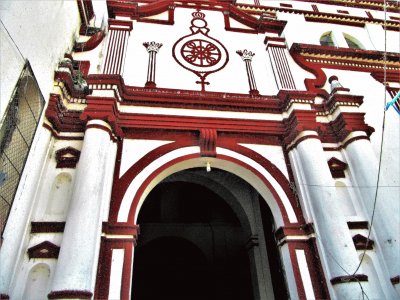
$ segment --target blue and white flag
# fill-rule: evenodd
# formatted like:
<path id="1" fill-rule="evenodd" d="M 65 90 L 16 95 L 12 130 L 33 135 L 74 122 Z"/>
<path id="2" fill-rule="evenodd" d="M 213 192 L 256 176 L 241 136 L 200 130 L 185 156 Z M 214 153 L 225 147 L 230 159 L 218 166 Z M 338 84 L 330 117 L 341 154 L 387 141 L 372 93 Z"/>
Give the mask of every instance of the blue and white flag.
<path id="1" fill-rule="evenodd" d="M 400 115 L 400 90 L 393 99 L 392 101 L 388 102 L 386 106 L 386 111 L 391 106 L 396 110 L 399 115 Z"/>

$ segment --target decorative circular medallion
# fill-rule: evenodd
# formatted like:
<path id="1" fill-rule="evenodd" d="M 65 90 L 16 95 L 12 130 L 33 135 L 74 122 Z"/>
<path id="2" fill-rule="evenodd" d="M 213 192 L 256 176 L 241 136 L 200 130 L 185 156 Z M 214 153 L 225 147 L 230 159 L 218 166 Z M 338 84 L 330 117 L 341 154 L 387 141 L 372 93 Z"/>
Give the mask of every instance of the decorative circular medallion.
<path id="1" fill-rule="evenodd" d="M 192 15 L 193 17 L 190 28 L 191 34 L 184 36 L 175 42 L 172 49 L 172 55 L 179 65 L 197 75 L 200 80 L 195 82 L 201 85 L 201 90 L 205 92 L 205 86 L 209 84 L 206 80 L 207 76 L 224 68 L 229 60 L 229 56 L 228 52 L 222 43 L 208 35 L 210 30 L 205 19 L 205 14 L 198 9 Z"/>
<path id="2" fill-rule="evenodd" d="M 214 44 L 208 41 L 201 39 L 193 39 L 195 40 L 190 40 L 183 44 L 181 50 L 181 54 L 185 61 L 193 65 L 203 67 L 213 66 L 217 64 L 221 59 L 221 52 L 218 47 Z"/>

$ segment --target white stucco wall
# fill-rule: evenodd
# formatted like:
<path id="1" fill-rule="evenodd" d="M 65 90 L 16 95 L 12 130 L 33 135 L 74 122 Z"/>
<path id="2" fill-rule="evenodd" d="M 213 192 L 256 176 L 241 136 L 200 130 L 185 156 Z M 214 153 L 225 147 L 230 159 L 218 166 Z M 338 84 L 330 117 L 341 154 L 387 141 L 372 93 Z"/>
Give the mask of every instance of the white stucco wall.
<path id="1" fill-rule="evenodd" d="M 0 117 L 2 117 L 13 90 L 20 74 L 25 59 L 29 60 L 38 83 L 46 102 L 53 85 L 53 72 L 56 65 L 63 55 L 71 49 L 80 23 L 78 9 L 76 1 L 60 0 L 52 1 L 51 4 L 47 1 L 16 1 L 6 0 L 0 2 L 0 17 L 2 24 L 0 49 L 1 49 L 0 65 L 1 83 L 1 100 Z M 13 43 L 5 30 L 4 30 L 3 23 L 13 40 Z M 18 52 L 17 47 L 21 50 L 22 55 Z"/>
<path id="2" fill-rule="evenodd" d="M 155 41 L 164 44 L 157 55 L 156 79 L 157 87 L 162 88 L 167 88 L 201 90 L 201 85 L 194 83 L 199 80 L 198 76 L 180 66 L 172 56 L 172 48 L 176 41 L 185 36 L 191 34 L 190 27 L 194 9 L 175 8 L 175 25 L 162 25 L 134 22 L 128 45 L 123 77 L 127 85 L 145 86 L 147 73 L 148 57 L 143 42 Z M 209 30 L 208 35 L 222 43 L 229 53 L 229 61 L 223 69 L 207 76 L 206 81 L 210 82 L 205 91 L 213 91 L 237 93 L 248 93 L 249 87 L 246 72 L 245 64 L 235 51 L 246 49 L 255 53 L 252 63 L 255 78 L 259 92 L 264 95 L 271 95 L 276 93 L 276 84 L 268 69 L 270 69 L 270 63 L 267 59 L 263 34 L 249 34 L 226 31 L 222 12 L 204 11 Z"/>

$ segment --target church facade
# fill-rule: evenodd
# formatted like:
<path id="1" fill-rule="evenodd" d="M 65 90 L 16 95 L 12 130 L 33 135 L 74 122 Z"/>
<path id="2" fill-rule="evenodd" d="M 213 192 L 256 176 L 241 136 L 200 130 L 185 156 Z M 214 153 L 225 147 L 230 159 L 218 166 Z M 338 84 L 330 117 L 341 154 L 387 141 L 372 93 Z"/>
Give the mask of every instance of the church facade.
<path id="1" fill-rule="evenodd" d="M 394 108 L 385 106 L 400 90 L 400 25 L 399 2 L 371 0 L 291 1 L 184 1 L 79 0 L 75 1 L 6 1 L 1 4 L 1 105 L 0 226 L 2 237 L 0 252 L 0 299 L 396 299 L 400 298 L 400 202 L 399 116 Z"/>

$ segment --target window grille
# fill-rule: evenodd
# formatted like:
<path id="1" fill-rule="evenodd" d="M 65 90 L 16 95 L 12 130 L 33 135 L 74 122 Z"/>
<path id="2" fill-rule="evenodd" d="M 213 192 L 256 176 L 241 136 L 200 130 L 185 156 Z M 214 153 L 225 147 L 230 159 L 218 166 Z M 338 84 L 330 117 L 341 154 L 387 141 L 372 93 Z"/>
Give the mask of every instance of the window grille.
<path id="1" fill-rule="evenodd" d="M 0 127 L 0 232 L 2 235 L 8 216 L 9 212 L 12 206 L 16 192 L 36 130 L 45 102 L 31 68 L 30 64 L 27 60 L 18 80 L 7 108 L 4 114 Z"/>

